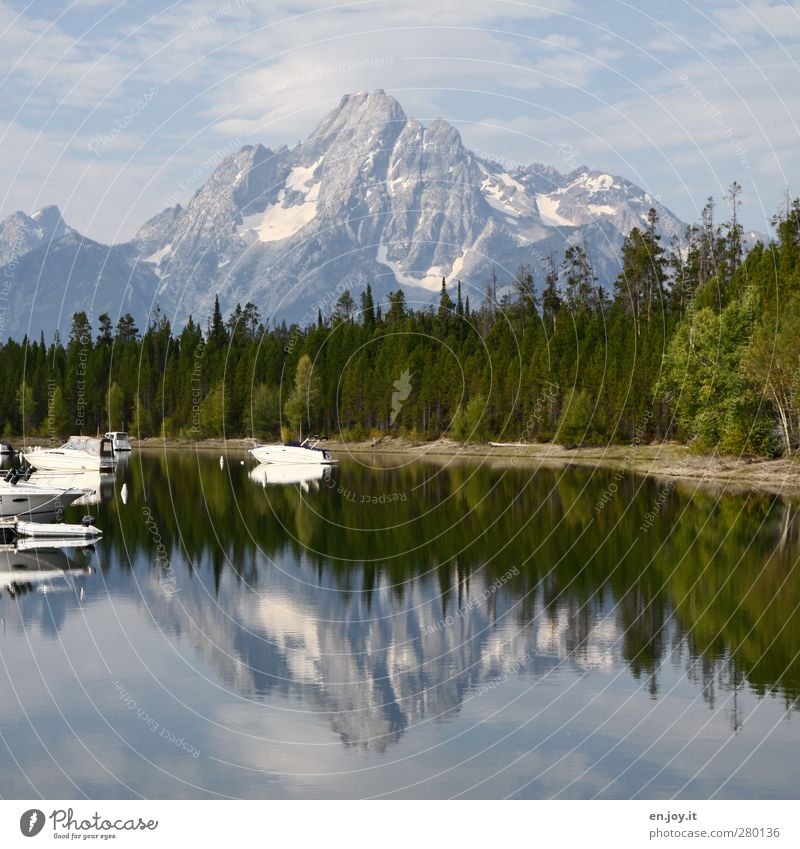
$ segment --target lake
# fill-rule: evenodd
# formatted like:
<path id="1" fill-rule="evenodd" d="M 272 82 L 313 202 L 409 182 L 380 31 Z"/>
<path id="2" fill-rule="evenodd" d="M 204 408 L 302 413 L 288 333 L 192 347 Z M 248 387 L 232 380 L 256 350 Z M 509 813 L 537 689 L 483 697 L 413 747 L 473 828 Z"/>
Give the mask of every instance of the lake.
<path id="1" fill-rule="evenodd" d="M 67 522 L 90 512 L 105 535 L 95 547 L 29 553 L 5 546 L 0 607 L 2 798 L 326 798 L 330 797 L 493 798 L 797 798 L 800 686 L 800 521 L 791 502 L 761 493 L 727 494 L 604 470 L 540 468 L 513 461 L 426 460 L 397 455 L 346 457 L 329 472 L 258 467 L 246 454 L 185 450 L 135 452 L 99 490 L 100 503 L 69 508 Z M 37 556 L 46 581 L 24 580 Z"/>

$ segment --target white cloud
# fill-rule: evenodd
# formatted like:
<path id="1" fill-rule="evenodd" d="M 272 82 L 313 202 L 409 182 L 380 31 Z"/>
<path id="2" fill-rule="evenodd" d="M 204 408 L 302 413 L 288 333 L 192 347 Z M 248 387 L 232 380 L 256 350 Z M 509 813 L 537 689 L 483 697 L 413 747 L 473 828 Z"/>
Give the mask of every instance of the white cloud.
<path id="1" fill-rule="evenodd" d="M 156 13 L 102 3 L 85 32 L 76 31 L 72 5 L 64 3 L 64 18 L 33 19 L 0 2 L 0 77 L 2 88 L 0 142 L 5 178 L 2 213 L 52 202 L 63 205 L 71 221 L 102 240 L 130 234 L 193 168 L 231 138 L 289 145 L 306 135 L 346 91 L 382 88 L 397 96 L 407 113 L 421 118 L 446 117 L 461 127 L 466 143 L 515 161 L 543 159 L 567 171 L 554 152 L 567 141 L 586 165 L 612 167 L 641 183 L 660 182 L 664 202 L 678 204 L 691 192 L 703 198 L 742 165 L 742 149 L 752 165 L 749 174 L 778 199 L 798 168 L 799 70 L 783 44 L 800 35 L 797 6 L 760 0 L 750 6 L 722 4 L 696 9 L 670 8 L 670 20 L 650 18 L 642 11 L 567 0 L 546 4 L 499 0 L 441 0 L 322 2 L 196 0 L 174 5 L 165 0 Z M 87 172 L 87 144 L 96 133 L 107 133 L 154 83 L 160 94 Z M 129 198 L 150 182 L 147 195 L 132 204 Z"/>
<path id="2" fill-rule="evenodd" d="M 786 2 L 754 2 L 744 4 L 726 4 L 714 11 L 714 17 L 725 31 L 748 43 L 763 38 L 791 41 L 800 38 L 800 12 L 794 3 Z"/>

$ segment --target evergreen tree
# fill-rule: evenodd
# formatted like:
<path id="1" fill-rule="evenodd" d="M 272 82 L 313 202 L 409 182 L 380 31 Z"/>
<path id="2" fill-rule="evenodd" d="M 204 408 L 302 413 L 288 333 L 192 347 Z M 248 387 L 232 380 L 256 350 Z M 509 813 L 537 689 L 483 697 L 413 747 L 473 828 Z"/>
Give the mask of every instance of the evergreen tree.
<path id="1" fill-rule="evenodd" d="M 547 323 L 552 326 L 552 331 L 555 331 L 558 314 L 561 308 L 561 300 L 558 289 L 558 273 L 555 267 L 554 259 L 551 254 L 550 261 L 549 270 L 546 276 L 544 290 L 542 296 L 542 306 L 544 318 Z"/>
<path id="2" fill-rule="evenodd" d="M 641 333 L 642 321 L 650 321 L 655 309 L 662 311 L 665 303 L 664 292 L 667 263 L 656 228 L 658 217 L 655 209 L 651 209 L 648 218 L 648 227 L 644 230 L 635 227 L 623 244 L 622 253 L 623 268 L 615 283 L 616 297 L 623 303 L 633 319 L 637 335 Z"/>
<path id="3" fill-rule="evenodd" d="M 345 290 L 341 294 L 336 303 L 335 316 L 338 320 L 346 321 L 350 320 L 355 310 L 355 303 L 349 290 Z"/>
<path id="4" fill-rule="evenodd" d="M 395 325 L 400 323 L 406 318 L 406 303 L 405 294 L 402 289 L 398 289 L 397 292 L 389 292 L 389 308 L 387 314 L 387 323 Z"/>
<path id="5" fill-rule="evenodd" d="M 131 314 L 127 313 L 118 320 L 116 328 L 116 335 L 115 340 L 117 344 L 122 345 L 133 343 L 136 341 L 139 334 L 139 331 Z"/>
<path id="6" fill-rule="evenodd" d="M 221 310 L 218 295 L 216 295 L 211 319 L 208 328 L 208 345 L 215 349 L 224 349 L 228 343 L 228 333 L 226 329 Z"/>
<path id="7" fill-rule="evenodd" d="M 362 321 L 365 328 L 370 331 L 374 330 L 376 321 L 375 316 L 375 310 L 374 301 L 370 284 L 368 284 L 365 290 L 361 295 L 361 303 Z"/>
<path id="8" fill-rule="evenodd" d="M 595 297 L 596 278 L 584 248 L 578 245 L 572 245 L 566 250 L 562 266 L 562 272 L 567 303 L 574 312 L 587 311 L 594 305 Z"/>
<path id="9" fill-rule="evenodd" d="M 527 321 L 535 314 L 536 308 L 536 297 L 534 276 L 530 264 L 522 264 L 518 270 L 514 283 L 518 294 L 521 316 L 521 320 L 523 332 Z"/>
<path id="10" fill-rule="evenodd" d="M 448 321 L 451 317 L 454 311 L 454 303 L 447 292 L 446 281 L 443 276 L 442 281 L 437 315 L 440 321 Z"/>

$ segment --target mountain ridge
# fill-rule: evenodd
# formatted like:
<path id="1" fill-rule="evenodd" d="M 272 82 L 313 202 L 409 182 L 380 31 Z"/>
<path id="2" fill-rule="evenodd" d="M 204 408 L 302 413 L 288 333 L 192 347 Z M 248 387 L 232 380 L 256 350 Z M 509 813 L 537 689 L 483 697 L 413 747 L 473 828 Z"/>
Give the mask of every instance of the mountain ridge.
<path id="1" fill-rule="evenodd" d="M 60 281 L 62 302 L 94 313 L 108 312 L 113 319 L 130 311 L 142 325 L 156 304 L 176 323 L 210 314 L 217 293 L 224 311 L 248 300 L 258 305 L 265 320 L 298 320 L 342 285 L 355 290 L 371 283 L 377 298 L 402 285 L 411 301 L 429 302 L 444 278 L 461 280 L 476 304 L 493 272 L 502 284 L 509 283 L 520 264 L 532 265 L 537 284 L 543 283 L 543 266 L 553 253 L 560 257 L 571 243 L 585 246 L 601 283 L 608 286 L 619 272 L 619 246 L 632 227 L 644 225 L 648 208 L 656 207 L 665 240 L 682 234 L 686 225 L 645 191 L 624 178 L 581 166 L 565 174 L 539 162 L 509 169 L 466 148 L 457 129 L 440 118 L 425 125 L 406 115 L 397 99 L 379 90 L 344 95 L 304 141 L 292 148 L 249 144 L 225 158 L 185 204 L 168 207 L 147 220 L 129 242 L 105 247 L 68 229 L 56 207 L 49 207 L 43 222 L 19 212 L 0 224 L 0 260 L 17 295 L 6 328 L 14 332 L 68 330 L 69 314 L 51 309 Z"/>

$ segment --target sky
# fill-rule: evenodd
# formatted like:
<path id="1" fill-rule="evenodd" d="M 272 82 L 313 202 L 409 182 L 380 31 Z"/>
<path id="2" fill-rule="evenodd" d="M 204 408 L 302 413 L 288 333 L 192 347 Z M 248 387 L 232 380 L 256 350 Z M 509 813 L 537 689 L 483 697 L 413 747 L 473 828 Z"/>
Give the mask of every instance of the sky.
<path id="1" fill-rule="evenodd" d="M 355 2 L 305 2 L 301 0 L 141 0 L 134 2 L 97 0 L 0 2 L 0 217 L 57 203 L 69 224 L 95 240 L 111 243 L 130 239 L 145 220 L 167 206 L 186 202 L 224 157 L 245 144 L 292 145 L 309 134 L 344 93 L 382 88 L 397 98 L 407 114 L 426 122 L 441 117 L 456 125 L 467 147 L 508 167 L 542 161 L 565 173 L 582 164 L 631 179 L 686 221 L 695 221 L 709 196 L 717 198 L 720 219 L 728 216 L 724 200 L 734 179 L 742 185 L 740 217 L 745 227 L 767 233 L 774 213 L 800 191 L 800 4 L 775 0 L 684 2 L 469 0 L 359 0 Z"/>

